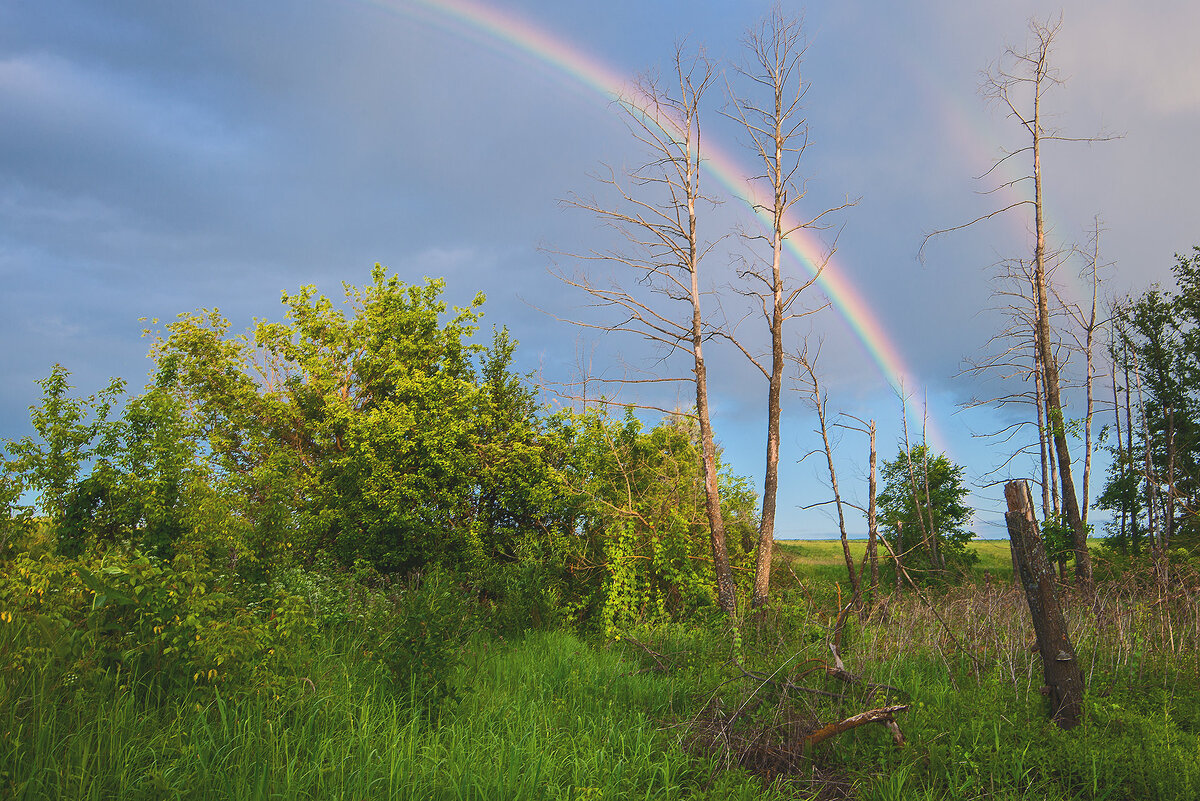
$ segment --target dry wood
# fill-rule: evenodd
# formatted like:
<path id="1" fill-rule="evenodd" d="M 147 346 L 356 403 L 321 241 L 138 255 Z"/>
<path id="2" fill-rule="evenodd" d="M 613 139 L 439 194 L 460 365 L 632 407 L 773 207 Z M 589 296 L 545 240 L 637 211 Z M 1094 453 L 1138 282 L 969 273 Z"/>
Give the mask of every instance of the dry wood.
<path id="1" fill-rule="evenodd" d="M 1008 510 L 1006 520 L 1012 545 L 1018 564 L 1037 639 L 1037 647 L 1042 659 L 1047 694 L 1051 702 L 1052 718 L 1060 728 L 1069 729 L 1077 725 L 1082 717 L 1083 679 L 1058 599 L 1054 574 L 1038 532 L 1028 485 L 1023 481 L 1010 481 L 1004 486 Z"/>
<path id="2" fill-rule="evenodd" d="M 909 710 L 909 705 L 896 705 L 869 710 L 850 717 L 836 723 L 830 724 L 808 735 L 804 740 L 804 748 L 808 749 L 830 738 L 865 724 L 875 722 L 882 723 L 889 729 L 897 746 L 904 746 L 904 739 L 894 719 L 894 714 Z"/>
<path id="3" fill-rule="evenodd" d="M 759 26 L 750 30 L 745 41 L 748 63 L 737 70 L 743 82 L 754 88 L 753 98 L 731 92 L 731 118 L 742 126 L 762 172 L 750 178 L 755 195 L 751 203 L 756 212 L 772 217 L 769 232 L 744 237 L 754 246 L 763 243 L 761 255 L 752 255 L 738 272 L 744 286 L 739 290 L 760 311 L 770 336 L 770 355 L 755 353 L 730 329 L 720 331 L 768 380 L 766 458 L 752 606 L 756 609 L 767 603 L 777 500 L 783 375 L 785 367 L 784 330 L 789 321 L 815 313 L 827 303 L 804 309 L 799 303 L 807 290 L 814 285 L 832 252 L 818 262 L 814 274 L 798 282 L 789 281 L 783 266 L 784 243 L 800 229 L 817 230 L 826 227 L 823 218 L 851 204 L 833 206 L 808 219 L 797 219 L 792 211 L 807 193 L 798 170 L 809 139 L 802 103 L 806 89 L 800 70 L 805 48 L 800 19 L 786 16 L 778 5 Z"/>
<path id="4" fill-rule="evenodd" d="M 698 233 L 701 208 L 713 202 L 701 192 L 701 100 L 715 79 L 715 66 L 700 53 L 689 57 L 679 48 L 674 57 L 674 77 L 678 84 L 669 91 L 650 77 L 637 82 L 619 102 L 633 137 L 647 149 L 648 160 L 620 180 L 612 169 L 599 181 L 615 196 L 611 204 L 575 196 L 566 204 L 594 214 L 627 241 L 624 250 L 569 254 L 579 261 L 601 263 L 623 274 L 597 283 L 585 276 L 570 276 L 560 271 L 555 274 L 561 281 L 590 295 L 594 306 L 608 310 L 615 318 L 601 322 L 571 321 L 582 327 L 609 332 L 629 332 L 663 346 L 667 354 L 686 354 L 694 389 L 704 477 L 705 499 L 719 607 L 731 618 L 736 610 L 736 592 L 727 550 L 725 526 L 721 509 L 715 440 L 709 406 L 707 362 L 703 347 L 711 329 L 704 316 L 700 271 L 704 257 L 712 248 Z"/>

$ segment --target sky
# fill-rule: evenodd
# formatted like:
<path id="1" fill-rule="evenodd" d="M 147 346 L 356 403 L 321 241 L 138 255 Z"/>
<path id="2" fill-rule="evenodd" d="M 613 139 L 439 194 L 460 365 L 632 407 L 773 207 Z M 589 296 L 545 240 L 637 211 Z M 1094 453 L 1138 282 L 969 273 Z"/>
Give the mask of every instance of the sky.
<path id="1" fill-rule="evenodd" d="M 682 376 L 687 369 L 635 337 L 599 336 L 561 321 L 591 314 L 585 299 L 553 277 L 585 267 L 567 254 L 614 248 L 613 231 L 561 201 L 574 195 L 607 199 L 594 175 L 645 161 L 612 99 L 638 75 L 669 73 L 676 47 L 704 51 L 740 90 L 732 65 L 746 61 L 743 34 L 772 8 L 760 0 L 580 3 L 371 0 L 9 1 L 0 11 L 0 437 L 25 437 L 40 378 L 61 362 L 81 394 L 97 391 L 116 375 L 140 387 L 149 369 L 143 317 L 168 321 L 181 312 L 218 306 L 240 330 L 255 317 L 281 318 L 280 293 L 309 283 L 337 298 L 343 283 L 365 284 L 376 261 L 410 282 L 444 276 L 447 301 L 466 305 L 479 290 L 487 293 L 485 328 L 505 325 L 520 342 L 516 366 L 547 383 L 641 371 Z M 1107 142 L 1053 144 L 1043 155 L 1047 216 L 1054 244 L 1084 246 L 1098 217 L 1106 297 L 1138 292 L 1169 278 L 1173 255 L 1200 243 L 1194 193 L 1200 182 L 1200 53 L 1191 37 L 1200 26 L 1200 5 L 1186 0 L 971 3 L 921 0 L 902 4 L 846 0 L 810 6 L 783 3 L 784 14 L 803 18 L 808 147 L 802 162 L 804 215 L 852 202 L 801 250 L 811 255 L 837 244 L 823 282 L 804 296 L 807 309 L 830 305 L 793 327 L 786 347 L 815 349 L 830 412 L 878 421 L 880 458 L 895 458 L 907 407 L 912 440 L 922 433 L 966 470 L 980 536 L 1003 535 L 1000 478 L 1034 474 L 1024 459 L 992 475 L 1014 446 L 980 436 L 1020 420 L 1021 411 L 963 405 L 1005 391 L 1002 382 L 963 372 L 1005 325 L 995 265 L 1032 256 L 1031 217 L 1018 211 L 935 239 L 917 256 L 927 233 L 958 225 L 1023 196 L 999 186 L 1029 172 L 1018 158 L 979 180 L 1000 155 L 1026 144 L 1019 125 L 980 95 L 981 74 L 1010 47 L 1027 47 L 1029 18 L 1062 20 L 1052 58 L 1064 82 L 1045 97 L 1047 124 L 1069 137 L 1113 137 Z M 705 264 L 706 285 L 736 319 L 734 264 L 752 250 L 736 233 L 756 230 L 745 201 L 753 154 L 730 119 L 723 77 L 705 107 L 706 188 L 722 202 L 703 217 L 703 235 L 721 242 Z M 821 446 L 811 409 L 789 381 L 783 421 L 778 538 L 821 536 L 837 530 L 829 507 L 806 508 L 830 498 L 824 460 L 805 456 Z M 733 470 L 762 482 L 766 383 L 737 353 L 714 342 L 709 352 L 716 435 Z M 838 427 L 834 440 L 842 494 L 865 503 L 867 442 L 860 433 Z M 686 408 L 687 391 L 626 389 L 618 399 Z M 1086 304 L 1091 289 L 1070 261 L 1058 273 L 1063 297 Z M 809 267 L 793 252 L 784 269 L 801 278 Z M 860 515 L 850 514 L 851 534 L 866 530 Z M 753 320 L 740 329 L 755 348 Z M 1077 393 L 1067 417 L 1083 414 Z"/>

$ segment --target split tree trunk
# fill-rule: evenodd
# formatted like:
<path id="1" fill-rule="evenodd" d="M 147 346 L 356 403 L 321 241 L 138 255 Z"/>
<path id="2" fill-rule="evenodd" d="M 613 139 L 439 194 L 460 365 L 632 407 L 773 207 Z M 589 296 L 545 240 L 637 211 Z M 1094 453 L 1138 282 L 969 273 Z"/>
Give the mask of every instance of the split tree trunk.
<path id="1" fill-rule="evenodd" d="M 1031 614 L 1042 661 L 1046 687 L 1044 691 L 1050 699 L 1052 719 L 1062 729 L 1074 728 L 1081 720 L 1084 688 L 1082 675 L 1057 596 L 1055 578 L 1038 531 L 1028 486 L 1024 481 L 1010 481 L 1005 486 L 1005 495 L 1009 511 L 1005 514 L 1007 527 Z"/>

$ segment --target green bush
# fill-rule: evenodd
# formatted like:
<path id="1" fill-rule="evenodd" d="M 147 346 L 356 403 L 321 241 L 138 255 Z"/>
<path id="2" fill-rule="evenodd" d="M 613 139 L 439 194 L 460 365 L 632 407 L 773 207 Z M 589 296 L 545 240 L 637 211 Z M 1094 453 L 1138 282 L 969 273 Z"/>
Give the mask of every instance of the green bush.
<path id="1" fill-rule="evenodd" d="M 169 566 L 140 553 L 127 556 L 111 552 L 101 560 L 73 560 L 46 554 L 35 557 L 23 554 L 9 561 L 0 577 L 0 599 L 4 603 L 3 621 L 27 626 L 23 646 L 4 655 L 4 668 L 20 670 L 44 658 L 59 662 L 67 673 L 84 679 L 95 678 L 110 670 L 142 676 L 163 687 L 185 684 L 210 684 L 241 688 L 269 688 L 276 684 L 283 663 L 314 626 L 307 604 L 299 596 L 264 586 L 246 587 L 232 579 L 215 575 L 190 557 L 181 555 Z"/>
<path id="2" fill-rule="evenodd" d="M 412 577 L 394 598 L 394 604 L 378 637 L 373 653 L 393 674 L 401 691 L 408 690 L 423 698 L 427 707 L 433 709 L 452 694 L 451 676 L 458 663 L 465 640 L 474 627 L 473 605 L 448 572 L 436 566 L 423 575 Z"/>

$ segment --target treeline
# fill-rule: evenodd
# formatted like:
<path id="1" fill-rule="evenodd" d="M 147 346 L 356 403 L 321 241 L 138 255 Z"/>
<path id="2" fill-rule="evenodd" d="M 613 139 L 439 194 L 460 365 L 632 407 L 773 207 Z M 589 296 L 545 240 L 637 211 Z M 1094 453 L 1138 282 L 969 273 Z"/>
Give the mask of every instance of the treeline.
<path id="1" fill-rule="evenodd" d="M 1113 367 L 1111 388 L 1114 416 L 1107 433 L 1113 460 L 1097 506 L 1112 513 L 1105 532 L 1109 542 L 1126 554 L 1164 556 L 1174 549 L 1196 549 L 1200 532 L 1200 452 L 1200 299 L 1200 247 L 1193 247 L 1191 255 L 1175 255 L 1175 287 L 1156 286 L 1143 293 L 1113 304 L 1112 334 L 1108 349 Z"/>
<path id="2" fill-rule="evenodd" d="M 307 287 L 283 297 L 286 317 L 237 334 L 215 308 L 181 315 L 154 341 L 151 384 L 128 398 L 121 380 L 93 396 L 75 397 L 63 366 L 41 381 L 42 401 L 31 410 L 35 436 L 4 443 L 4 557 L 28 550 L 31 536 L 59 557 L 102 559 L 137 554 L 167 566 L 181 559 L 218 575 L 265 583 L 282 567 L 322 565 L 366 569 L 381 576 L 410 576 L 437 568 L 452 573 L 490 606 L 514 605 L 513 614 L 526 617 L 565 611 L 579 623 L 610 628 L 633 617 L 686 615 L 713 603 L 714 586 L 696 426 L 687 414 L 670 415 L 654 426 L 596 409 L 546 411 L 511 367 L 515 343 L 500 329 L 485 346 L 478 338 L 483 296 L 464 308 L 446 309 L 440 280 L 409 286 L 377 266 L 366 288 L 347 287 L 345 307 Z M 746 482 L 722 470 L 721 496 L 734 563 L 742 568 L 753 544 L 756 497 Z"/>
<path id="3" fill-rule="evenodd" d="M 511 366 L 516 344 L 502 328 L 481 342 L 482 295 L 465 308 L 447 308 L 440 279 L 409 286 L 377 265 L 366 287 L 347 286 L 344 305 L 308 287 L 284 296 L 285 318 L 238 334 L 216 309 L 182 314 L 154 339 L 150 383 L 138 394 L 117 379 L 92 396 L 75 393 L 67 370 L 57 364 L 41 382 L 42 398 L 31 410 L 32 436 L 2 442 L 0 546 L 0 670 L 58 677 L 95 688 L 131 678 L 169 692 L 210 683 L 228 692 L 270 693 L 311 672 L 315 649 L 349 647 L 431 702 L 439 700 L 470 632 L 510 633 L 562 625 L 612 636 L 638 622 L 704 618 L 717 608 L 699 440 L 693 418 L 681 412 L 648 425 L 628 411 L 616 417 L 601 408 L 548 410 Z M 729 554 L 740 581 L 749 584 L 757 499 L 746 481 L 721 468 L 721 513 L 731 532 Z"/>

